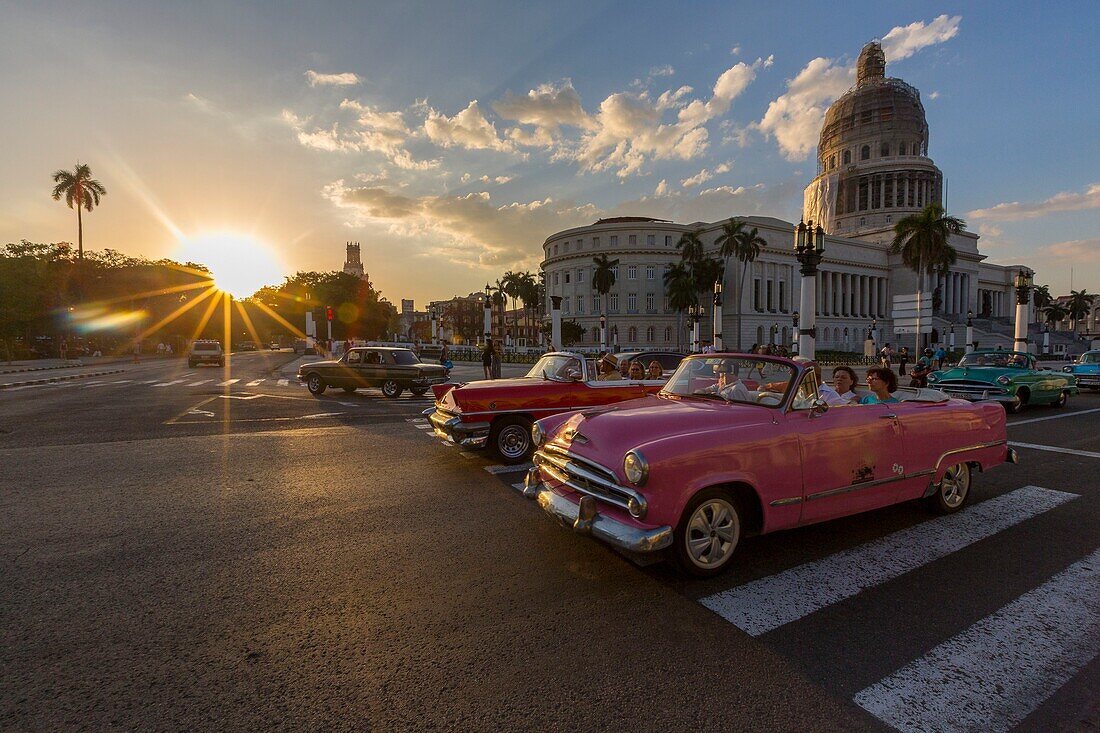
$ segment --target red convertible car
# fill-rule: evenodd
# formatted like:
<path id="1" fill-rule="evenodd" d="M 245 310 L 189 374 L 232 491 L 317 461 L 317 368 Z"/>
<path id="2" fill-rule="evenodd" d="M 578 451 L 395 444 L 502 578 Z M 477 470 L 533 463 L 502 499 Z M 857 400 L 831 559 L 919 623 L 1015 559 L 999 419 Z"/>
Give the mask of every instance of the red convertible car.
<path id="1" fill-rule="evenodd" d="M 527 475 L 524 492 L 562 523 L 628 552 L 651 553 L 667 550 L 685 573 L 705 577 L 725 570 L 742 536 L 797 527 L 921 498 L 936 512 L 959 511 L 970 497 L 971 473 L 1017 459 L 1007 444 L 1005 411 L 994 402 L 969 403 L 930 389 L 898 389 L 895 403 L 828 405 L 819 397 L 816 372 L 802 363 L 774 357 L 728 354 L 688 356 L 660 393 L 620 404 L 541 419 L 533 426 L 534 466 Z"/>
<path id="2" fill-rule="evenodd" d="M 468 447 L 491 447 L 505 463 L 515 464 L 527 460 L 532 453 L 531 428 L 535 420 L 564 412 L 587 409 L 629 400 L 658 392 L 666 380 L 638 380 L 620 379 L 597 381 L 594 361 L 581 354 L 566 352 L 553 352 L 543 356 L 524 377 L 473 382 L 459 385 L 445 384 L 432 387 L 436 397 L 435 407 L 426 412 L 437 436 L 444 440 Z"/>

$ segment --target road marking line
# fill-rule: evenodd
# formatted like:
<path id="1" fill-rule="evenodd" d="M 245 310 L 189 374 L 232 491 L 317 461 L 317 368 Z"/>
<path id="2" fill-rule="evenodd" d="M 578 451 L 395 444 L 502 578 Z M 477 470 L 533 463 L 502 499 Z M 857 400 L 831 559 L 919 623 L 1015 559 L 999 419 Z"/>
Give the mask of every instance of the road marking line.
<path id="1" fill-rule="evenodd" d="M 215 412 L 198 409 L 190 409 L 187 414 L 194 414 L 207 416 L 211 417 L 215 417 Z"/>
<path id="2" fill-rule="evenodd" d="M 1059 419 L 1078 416 L 1093 413 L 1100 412 L 1100 408 L 1093 408 L 1093 409 L 1071 412 L 1067 412 L 1056 415 L 1029 419 L 1011 422 L 1007 423 L 1008 427 L 1014 427 L 1020 425 L 1049 420 Z"/>
<path id="3" fill-rule="evenodd" d="M 1027 486 L 972 506 L 961 512 L 927 521 L 864 544 L 704 598 L 702 604 L 751 635 L 758 636 L 858 594 L 864 590 L 886 582 L 1078 497 L 1074 494 L 1031 486 Z"/>
<path id="4" fill-rule="evenodd" d="M 144 384 L 153 384 L 161 381 L 159 380 L 161 379 L 155 379 L 151 380 L 145 380 L 141 382 Z"/>
<path id="5" fill-rule="evenodd" d="M 249 387 L 256 386 L 267 380 L 265 378 L 261 378 L 248 382 L 245 386 Z"/>
<path id="6" fill-rule="evenodd" d="M 420 430 L 426 431 L 430 431 L 434 430 L 433 425 L 427 425 L 415 424 L 412 426 Z"/>
<path id="7" fill-rule="evenodd" d="M 283 379 L 279 379 L 277 383 L 278 386 L 282 386 L 284 387 L 289 385 L 289 383 L 288 379 L 284 378 Z"/>
<path id="8" fill-rule="evenodd" d="M 81 387 L 86 388 L 104 385 L 108 383 L 107 381 L 92 381 L 90 382 L 82 383 Z"/>
<path id="9" fill-rule="evenodd" d="M 484 470 L 489 473 L 495 475 L 507 473 L 511 473 L 525 471 L 529 470 L 534 465 L 528 461 L 527 463 L 512 465 L 495 465 L 485 466 Z"/>
<path id="10" fill-rule="evenodd" d="M 1094 458 L 1100 458 L 1100 452 L 1096 452 L 1073 449 L 1011 441 L 1007 444 L 1014 447 L 1019 447 L 1046 451 L 1085 457 Z"/>
<path id="11" fill-rule="evenodd" d="M 130 382 L 134 380 L 126 379 L 122 379 L 124 380 L 118 380 L 111 383 L 113 384 L 122 384 Z"/>
<path id="12" fill-rule="evenodd" d="M 233 379 L 229 379 L 218 384 L 215 386 L 229 386 L 234 384 L 240 381 L 239 377 Z"/>
<path id="13" fill-rule="evenodd" d="M 464 451 L 459 451 L 459 455 L 463 457 L 469 459 L 474 459 L 477 455 L 476 453 Z"/>
<path id="14" fill-rule="evenodd" d="M 247 400 L 251 400 L 259 398 L 265 396 L 261 394 L 254 394 L 252 395 L 219 395 L 220 398 L 225 399 Z"/>
<path id="15" fill-rule="evenodd" d="M 423 417 L 414 418 L 406 419 L 407 422 L 412 423 L 428 423 L 428 419 Z"/>
<path id="16" fill-rule="evenodd" d="M 856 694 L 853 701 L 899 731 L 1007 731 L 1028 716 L 1100 652 L 1100 553 L 1099 549 L 906 666 Z"/>
<path id="17" fill-rule="evenodd" d="M 203 379 L 205 380 L 200 380 L 195 382 L 188 385 L 192 387 L 201 385 L 206 383 L 212 381 L 211 379 Z"/>
<path id="18" fill-rule="evenodd" d="M 159 387 L 163 387 L 175 385 L 181 383 L 185 381 L 184 379 L 176 379 L 168 382 L 158 383 L 153 385 L 154 388 Z"/>
<path id="19" fill-rule="evenodd" d="M 511 484 L 511 488 L 512 488 L 518 492 L 523 493 L 525 489 L 525 484 L 523 482 Z"/>

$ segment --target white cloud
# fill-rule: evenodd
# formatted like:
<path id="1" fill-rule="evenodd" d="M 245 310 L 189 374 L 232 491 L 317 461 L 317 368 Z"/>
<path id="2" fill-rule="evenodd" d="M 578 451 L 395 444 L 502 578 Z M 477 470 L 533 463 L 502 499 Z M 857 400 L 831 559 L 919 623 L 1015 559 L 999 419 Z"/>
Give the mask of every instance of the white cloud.
<path id="1" fill-rule="evenodd" d="M 714 174 L 705 168 L 694 175 L 681 181 L 681 185 L 685 188 L 690 188 L 701 185 L 713 178 Z"/>
<path id="2" fill-rule="evenodd" d="M 679 111 L 680 122 L 696 126 L 723 115 L 728 111 L 734 99 L 742 94 L 755 78 L 757 69 L 771 65 L 773 57 L 769 56 L 767 60 L 758 59 L 752 64 L 740 62 L 723 72 L 715 83 L 711 99 L 705 102 L 696 99 Z"/>
<path id="3" fill-rule="evenodd" d="M 1072 240 L 1046 245 L 1040 248 L 1039 252 L 1040 256 L 1080 263 L 1087 262 L 1095 262 L 1100 252 L 1100 238 L 1089 238 L 1091 239 Z"/>
<path id="4" fill-rule="evenodd" d="M 929 99 L 932 100 L 938 99 L 940 96 L 940 92 L 938 91 L 932 91 L 928 96 Z"/>
<path id="5" fill-rule="evenodd" d="M 395 126 L 395 122 L 389 115 L 399 113 L 370 113 L 387 122 L 380 128 L 347 127 L 335 122 L 328 128 L 310 126 L 310 118 L 300 118 L 289 110 L 282 110 L 281 119 L 294 130 L 297 140 L 303 146 L 324 151 L 345 153 L 360 152 L 373 152 L 383 154 L 393 165 L 406 170 L 427 170 L 439 167 L 440 160 L 415 160 L 403 146 L 407 135 Z"/>
<path id="6" fill-rule="evenodd" d="M 471 149 L 491 149 L 501 151 L 510 151 L 514 149 L 513 142 L 499 137 L 494 123 L 488 121 L 481 111 L 477 100 L 472 100 L 466 108 L 454 116 L 449 117 L 429 107 L 423 130 L 433 142 L 445 148 L 455 146 Z"/>
<path id="7" fill-rule="evenodd" d="M 657 185 L 654 192 L 654 195 L 659 197 L 664 196 L 668 193 L 669 187 L 666 180 L 662 179 Z"/>
<path id="8" fill-rule="evenodd" d="M 383 112 L 353 100 L 345 99 L 340 103 L 340 108 L 355 111 L 358 115 L 358 124 L 364 128 L 391 133 L 395 135 L 400 135 L 403 139 L 411 136 L 411 132 L 404 122 L 403 114 L 399 111 Z"/>
<path id="9" fill-rule="evenodd" d="M 652 67 L 649 72 L 649 77 L 672 77 L 675 73 L 674 68 L 670 65 L 665 65 Z"/>
<path id="10" fill-rule="evenodd" d="M 304 72 L 310 86 L 347 86 L 361 84 L 361 78 L 356 74 L 349 72 L 333 74 L 325 74 L 310 70 Z"/>
<path id="11" fill-rule="evenodd" d="M 928 24 L 918 21 L 905 26 L 894 27 L 883 38 L 881 44 L 888 63 L 908 58 L 925 47 L 944 42 L 956 36 L 962 19 L 961 16 L 949 16 L 943 13 Z"/>
<path id="12" fill-rule="evenodd" d="M 734 45 L 730 50 L 730 54 L 733 55 L 740 55 L 741 51 L 741 46 L 739 45 Z"/>
<path id="13" fill-rule="evenodd" d="M 499 176 L 491 177 L 487 175 L 483 175 L 478 180 L 486 184 L 491 184 L 503 185 L 514 179 L 510 176 Z"/>
<path id="14" fill-rule="evenodd" d="M 563 125 L 592 130 L 595 123 L 582 107 L 580 97 L 568 78 L 556 84 L 544 84 L 528 92 L 526 96 L 519 96 L 508 93 L 500 100 L 493 103 L 492 107 L 502 118 L 535 127 L 534 131 L 527 131 L 522 128 L 514 128 L 508 132 L 509 138 L 523 145 L 549 147 L 558 136 Z"/>
<path id="15" fill-rule="evenodd" d="M 208 100 L 193 93 L 189 93 L 184 96 L 185 100 L 203 112 L 210 114 L 216 113 L 217 111 L 212 103 Z"/>
<path id="16" fill-rule="evenodd" d="M 1100 182 L 1089 185 L 1084 193 L 1068 192 L 1061 192 L 1041 202 L 1014 202 L 1000 203 L 992 207 L 969 212 L 968 217 L 975 219 L 994 219 L 1000 221 L 1007 221 L 1038 218 L 1057 212 L 1087 210 L 1100 208 Z"/>

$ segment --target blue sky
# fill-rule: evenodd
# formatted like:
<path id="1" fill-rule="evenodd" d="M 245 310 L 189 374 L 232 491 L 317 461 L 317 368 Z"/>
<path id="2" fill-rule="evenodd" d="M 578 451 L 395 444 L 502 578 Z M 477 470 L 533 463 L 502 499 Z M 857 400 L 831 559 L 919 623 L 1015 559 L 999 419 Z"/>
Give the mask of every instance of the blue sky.
<path id="1" fill-rule="evenodd" d="M 889 73 L 921 89 L 931 131 L 930 154 L 948 178 L 948 207 L 983 236 L 979 246 L 994 262 L 1028 264 L 1059 294 L 1073 287 L 1100 291 L 1100 106 L 1095 91 L 1100 65 L 1092 46 L 1100 14 L 1096 3 L 849 3 L 840 12 L 820 3 L 211 3 L 0 3 L 0 83 L 4 173 L 0 180 L 0 240 L 74 240 L 72 213 L 48 197 L 52 170 L 87 161 L 110 194 L 86 221 L 86 246 L 157 256 L 179 254 L 177 239 L 210 230 L 242 231 L 269 243 L 287 270 L 338 268 L 344 240 L 359 240 L 371 279 L 391 300 L 439 298 L 475 290 L 507 269 L 536 269 L 542 240 L 554 231 L 615 214 L 653 215 L 687 222 L 754 213 L 798 220 L 802 188 L 811 179 L 820 113 L 851 83 L 850 69 L 864 42 L 885 39 Z"/>

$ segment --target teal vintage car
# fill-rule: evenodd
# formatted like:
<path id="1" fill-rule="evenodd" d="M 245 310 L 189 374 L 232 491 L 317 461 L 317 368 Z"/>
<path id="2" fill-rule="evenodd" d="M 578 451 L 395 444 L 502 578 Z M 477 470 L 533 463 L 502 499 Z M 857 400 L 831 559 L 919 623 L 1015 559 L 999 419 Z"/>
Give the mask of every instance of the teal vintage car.
<path id="1" fill-rule="evenodd" d="M 982 350 L 966 354 L 954 368 L 933 372 L 928 378 L 929 385 L 953 397 L 971 401 L 992 400 L 1001 402 L 1009 413 L 1016 413 L 1026 405 L 1045 404 L 1061 407 L 1065 405 L 1068 397 L 1078 391 L 1076 379 L 1073 375 L 1047 368 L 1038 368 L 1034 356 L 1023 352 L 995 350 Z"/>
<path id="2" fill-rule="evenodd" d="M 1063 371 L 1075 376 L 1078 387 L 1100 391 L 1100 350 L 1092 350 L 1081 355 L 1074 364 L 1063 367 Z"/>

